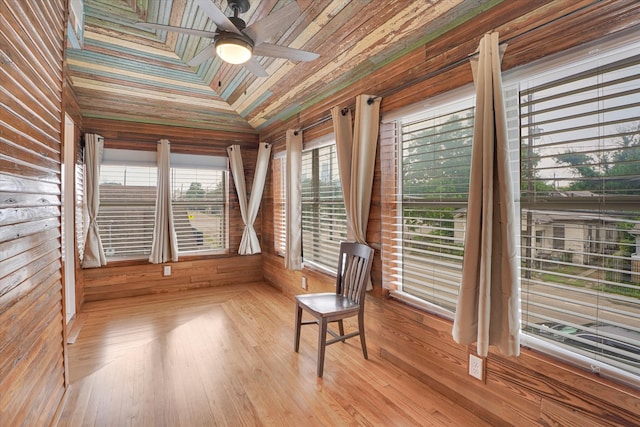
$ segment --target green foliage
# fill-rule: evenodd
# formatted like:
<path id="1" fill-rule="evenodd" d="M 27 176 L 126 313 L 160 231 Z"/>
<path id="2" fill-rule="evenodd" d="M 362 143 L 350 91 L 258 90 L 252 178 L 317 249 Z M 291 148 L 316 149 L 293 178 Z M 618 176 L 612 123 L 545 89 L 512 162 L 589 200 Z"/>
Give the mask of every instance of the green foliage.
<path id="1" fill-rule="evenodd" d="M 637 180 L 640 175 L 640 121 L 619 130 L 619 139 L 616 143 L 617 149 L 613 149 L 606 152 L 589 153 L 585 152 L 579 152 L 574 149 L 568 150 L 554 158 L 558 163 L 567 165 L 578 176 L 583 179 L 578 179 L 569 185 L 569 190 L 585 190 L 595 192 L 603 192 L 621 194 L 632 194 L 637 195 L 640 187 Z"/>
<path id="2" fill-rule="evenodd" d="M 633 229 L 636 223 L 626 222 L 623 223 L 617 223 L 616 226 L 620 232 L 621 236 L 620 241 L 620 246 L 619 255 L 625 257 L 629 257 L 635 252 L 635 247 L 636 237 L 628 232 Z M 640 216 L 633 219 L 636 221 L 640 221 Z"/>
<path id="3" fill-rule="evenodd" d="M 410 238 L 419 248 L 423 242 L 429 244 L 430 250 L 448 255 L 463 256 L 463 247 L 454 247 L 454 218 L 457 208 L 451 206 L 465 202 L 468 196 L 474 121 L 473 107 L 462 112 L 436 118 L 433 122 L 441 122 L 430 126 L 420 122 L 418 130 L 411 131 L 410 127 L 403 129 L 402 156 L 403 214 L 407 231 L 419 233 Z"/>
<path id="4" fill-rule="evenodd" d="M 226 196 L 225 191 L 225 182 L 223 181 L 219 181 L 213 190 L 206 191 L 206 193 L 205 197 L 209 199 L 222 200 L 224 200 L 225 196 Z"/>
<path id="5" fill-rule="evenodd" d="M 186 193 L 186 197 L 189 198 L 204 198 L 206 194 L 206 192 L 201 183 L 197 182 L 192 182 L 189 188 Z"/>
<path id="6" fill-rule="evenodd" d="M 441 126 L 435 126 L 414 132 L 404 132 L 403 137 L 403 191 L 405 198 L 465 198 L 468 193 L 473 126 L 473 112 L 469 110 L 464 118 L 455 114 L 450 116 Z"/>
<path id="7" fill-rule="evenodd" d="M 630 286 L 614 285 L 607 284 L 595 286 L 595 289 L 601 291 L 629 297 L 634 298 L 640 299 L 640 286 L 635 285 Z M 626 281 L 624 282 L 631 283 Z"/>
<path id="8" fill-rule="evenodd" d="M 548 194 L 554 190 L 553 186 L 546 183 L 543 179 L 539 178 L 538 164 L 540 163 L 541 159 L 539 155 L 531 145 L 531 147 L 524 142 L 521 147 L 521 161 L 520 166 L 521 170 L 520 177 L 521 175 L 520 187 L 522 192 L 525 193 L 540 195 Z"/>

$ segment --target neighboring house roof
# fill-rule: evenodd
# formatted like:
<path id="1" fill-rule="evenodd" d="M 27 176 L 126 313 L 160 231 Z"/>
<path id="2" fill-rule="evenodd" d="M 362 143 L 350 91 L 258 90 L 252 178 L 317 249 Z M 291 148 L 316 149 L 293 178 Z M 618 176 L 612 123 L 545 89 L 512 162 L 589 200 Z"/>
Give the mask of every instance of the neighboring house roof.
<path id="1" fill-rule="evenodd" d="M 618 218 L 604 216 L 599 214 L 586 211 L 582 212 L 570 211 L 572 212 L 560 211 L 546 210 L 544 211 L 537 211 L 535 214 L 535 223 L 538 224 L 561 223 L 574 223 L 578 222 L 587 223 L 613 223 L 620 222 Z M 462 218 L 466 216 L 467 208 L 458 208 L 454 214 L 454 218 Z M 636 225 L 633 230 L 636 230 L 635 233 L 640 234 L 640 226 Z M 628 231 L 633 234 L 635 232 Z"/>

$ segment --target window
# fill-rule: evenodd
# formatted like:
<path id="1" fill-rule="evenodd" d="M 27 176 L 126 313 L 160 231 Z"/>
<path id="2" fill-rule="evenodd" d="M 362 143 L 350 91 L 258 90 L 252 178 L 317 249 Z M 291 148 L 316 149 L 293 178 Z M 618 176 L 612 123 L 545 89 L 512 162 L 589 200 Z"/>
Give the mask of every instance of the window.
<path id="1" fill-rule="evenodd" d="M 278 255 L 284 256 L 286 251 L 286 206 L 285 177 L 286 165 L 285 167 L 286 157 L 283 155 L 275 155 L 272 164 L 272 181 L 273 205 L 274 249 Z"/>
<path id="2" fill-rule="evenodd" d="M 465 217 L 468 193 L 471 149 L 473 130 L 473 99 L 467 96 L 462 99 L 442 105 L 437 109 L 418 116 L 402 120 L 399 124 L 399 142 L 398 170 L 400 171 L 397 216 L 400 220 L 394 240 L 399 249 L 394 265 L 394 276 L 403 292 L 453 312 L 455 308 L 461 274 L 464 239 Z"/>
<path id="3" fill-rule="evenodd" d="M 154 228 L 157 174 L 156 153 L 126 150 L 105 149 L 100 177 L 100 207 L 97 220 L 105 254 L 108 259 L 145 258 L 150 254 Z M 178 241 L 178 251 L 179 255 L 225 251 L 227 244 L 227 185 L 226 158 L 178 154 L 172 153 L 170 176 L 174 227 Z"/>
<path id="4" fill-rule="evenodd" d="M 143 258 L 150 255 L 154 227 L 156 188 L 157 179 L 156 174 L 157 166 L 147 166 L 104 164 L 101 166 L 100 181 L 100 205 L 97 220 L 104 251 L 107 259 L 138 258 Z"/>
<path id="5" fill-rule="evenodd" d="M 310 263 L 336 271 L 339 253 L 339 244 L 346 239 L 346 216 L 336 154 L 335 143 L 330 145 L 304 151 L 302 157 L 302 175 L 301 179 L 302 195 L 302 245 L 303 259 L 305 263 Z"/>
<path id="6" fill-rule="evenodd" d="M 520 188 L 518 203 L 520 210 L 523 337 L 528 346 L 559 349 L 552 352 L 578 362 L 578 355 L 589 357 L 584 366 L 636 384 L 640 384 L 640 215 L 640 79 L 640 46 L 622 46 L 618 41 L 615 50 L 585 57 L 578 52 L 563 53 L 551 62 L 529 65 L 530 70 L 515 70 L 505 80 L 509 144 L 514 153 L 515 184 Z M 384 257 L 384 274 L 392 295 L 453 318 L 461 274 L 474 100 L 464 100 L 463 91 L 429 100 L 434 110 L 391 120 L 385 138 L 396 141 L 396 195 L 384 210 L 383 242 L 390 255 Z"/>
<path id="7" fill-rule="evenodd" d="M 564 250 L 565 246 L 564 244 L 565 234 L 565 225 L 561 223 L 553 223 L 553 249 Z M 562 218 L 556 218 L 556 222 L 562 221 Z"/>
<path id="8" fill-rule="evenodd" d="M 171 167 L 172 205 L 174 224 L 178 242 L 178 253 L 183 254 L 207 252 L 224 250 L 226 246 L 226 199 L 227 195 L 226 176 L 225 171 L 194 168 Z"/>
<path id="9" fill-rule="evenodd" d="M 521 161 L 528 166 L 521 168 L 523 325 L 525 333 L 640 376 L 640 254 L 635 253 L 635 242 L 640 236 L 635 230 L 640 230 L 640 106 L 637 101 L 640 94 L 640 56 L 623 50 L 567 66 L 557 68 L 520 82 Z M 532 242 L 532 237 L 545 230 L 552 242 L 542 245 Z"/>
<path id="10" fill-rule="evenodd" d="M 86 218 L 87 214 L 85 195 L 85 180 L 84 164 L 75 163 L 75 178 L 75 224 L 76 242 L 78 257 L 81 264 L 83 260 L 85 241 L 87 232 L 86 223 L 88 222 Z"/>

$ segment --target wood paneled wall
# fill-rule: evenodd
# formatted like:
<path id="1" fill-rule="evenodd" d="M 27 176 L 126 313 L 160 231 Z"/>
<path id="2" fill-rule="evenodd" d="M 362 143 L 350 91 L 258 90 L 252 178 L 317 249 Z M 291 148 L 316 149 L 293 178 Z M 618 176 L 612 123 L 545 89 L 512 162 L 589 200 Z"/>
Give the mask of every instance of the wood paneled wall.
<path id="1" fill-rule="evenodd" d="M 468 352 L 475 352 L 475 346 L 461 346 L 454 342 L 451 336 L 451 322 L 393 300 L 374 299 L 368 307 L 366 319 L 369 328 L 377 333 L 367 335 L 367 340 L 376 341 L 381 347 L 381 357 L 431 386 L 464 407 L 469 408 L 493 425 L 534 426 L 640 426 L 640 392 L 599 377 L 595 374 L 570 366 L 530 349 L 523 348 L 518 358 L 504 356 L 491 352 L 485 362 L 485 383 L 469 376 L 467 362 Z"/>
<path id="2" fill-rule="evenodd" d="M 145 124 L 84 117 L 82 129 L 84 133 L 96 133 L 102 135 L 105 139 L 105 146 L 116 148 L 151 150 L 155 151 L 157 141 L 164 138 L 172 142 L 172 152 L 177 152 L 226 156 L 226 148 L 230 145 L 236 144 L 240 145 L 243 151 L 253 149 L 257 150 L 253 157 L 257 156 L 258 135 L 253 133 L 236 133 L 170 126 L 155 124 Z"/>
<path id="3" fill-rule="evenodd" d="M 432 386 L 462 405 L 475 411 L 494 425 L 640 425 L 640 392 L 573 367 L 525 348 L 519 358 L 506 358 L 492 352 L 486 361 L 486 384 L 467 375 L 467 356 L 475 348 L 457 345 L 451 338 L 452 323 L 394 300 L 386 299 L 380 285 L 383 275 L 379 262 L 380 254 L 377 249 L 373 275 L 374 291 L 368 298 L 366 321 L 374 334 L 368 334 L 368 340 L 379 340 L 382 357 Z M 558 0 L 556 1 L 504 2 L 452 31 L 442 35 L 415 52 L 398 60 L 355 85 L 344 89 L 331 99 L 300 114 L 294 121 L 267 129 L 262 138 L 276 140 L 275 152 L 285 149 L 280 136 L 289 127 L 298 128 L 312 126 L 305 134 L 305 138 L 330 133 L 332 128 L 325 122 L 318 126 L 312 124 L 327 115 L 331 106 L 338 104 L 350 106 L 358 93 L 377 93 L 376 88 L 387 90 L 384 83 L 394 79 L 397 86 L 382 99 L 382 112 L 389 112 L 469 83 L 473 80 L 468 62 L 460 61 L 473 52 L 483 34 L 491 30 L 500 31 L 501 40 L 510 40 L 503 64 L 504 71 L 580 44 L 595 41 L 610 34 L 631 29 L 640 32 L 640 10 L 634 0 L 580 1 Z M 381 222 L 392 213 L 384 197 L 391 193 L 387 188 L 395 174 L 392 146 L 380 144 L 378 151 L 372 207 L 367 235 L 369 243 L 382 251 L 391 244 L 391 234 L 386 234 Z M 302 293 L 301 276 L 308 277 L 309 292 L 332 291 L 334 279 L 318 272 L 305 269 L 299 272 L 285 271 L 282 257 L 275 254 L 272 243 L 264 246 L 263 262 L 266 281 L 288 294 Z M 263 224 L 273 223 L 271 187 L 265 187 Z M 380 134 L 393 131 L 387 127 Z M 273 236 L 265 229 L 265 236 Z"/>
<path id="4" fill-rule="evenodd" d="M 64 344 L 64 313 L 61 276 L 60 231 L 61 139 L 63 123 L 62 90 L 66 0 L 42 0 L 37 2 L 17 0 L 1 0 L 0 5 L 0 291 L 0 426 L 40 426 L 49 424 L 65 391 Z"/>
<path id="5" fill-rule="evenodd" d="M 210 286 L 257 281 L 262 280 L 262 255 L 248 256 L 238 256 L 237 252 L 244 228 L 233 178 L 229 172 L 229 254 L 223 255 L 180 257 L 179 263 L 166 263 L 172 266 L 172 276 L 162 277 L 162 265 L 149 264 L 146 260 L 119 262 L 108 262 L 107 266 L 95 269 L 80 270 L 79 277 L 83 286 L 83 302 L 180 290 Z M 257 156 L 258 135 L 248 133 L 232 133 L 158 125 L 143 124 L 109 120 L 85 118 L 83 122 L 83 133 L 100 133 L 105 139 L 105 148 L 115 148 L 149 150 L 156 151 L 156 141 L 165 138 L 171 140 L 171 152 L 227 156 L 226 147 L 237 143 L 241 147 L 245 172 L 246 189 L 251 189 Z M 262 232 L 262 208 L 256 219 L 254 228 L 260 239 Z"/>
<path id="6" fill-rule="evenodd" d="M 263 277 L 262 268 L 262 257 L 258 255 L 242 256 L 208 257 L 203 259 L 188 259 L 184 261 L 166 263 L 161 265 L 155 265 L 146 263 L 118 263 L 114 266 L 109 266 L 84 270 L 84 292 L 85 302 L 166 292 L 180 291 L 204 287 L 211 287 L 262 281 Z M 171 266 L 171 276 L 163 276 L 163 266 Z"/>

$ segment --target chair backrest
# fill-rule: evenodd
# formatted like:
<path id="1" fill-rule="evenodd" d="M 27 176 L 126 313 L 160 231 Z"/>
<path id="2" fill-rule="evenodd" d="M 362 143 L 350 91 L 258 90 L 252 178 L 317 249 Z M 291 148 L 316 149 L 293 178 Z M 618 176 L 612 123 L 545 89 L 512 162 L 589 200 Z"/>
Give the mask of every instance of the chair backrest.
<path id="1" fill-rule="evenodd" d="M 374 250 L 368 246 L 364 244 L 349 242 L 342 242 L 340 246 L 340 255 L 338 263 L 338 270 L 336 285 L 336 293 L 345 296 L 354 302 L 363 306 L 365 292 L 373 262 Z"/>

